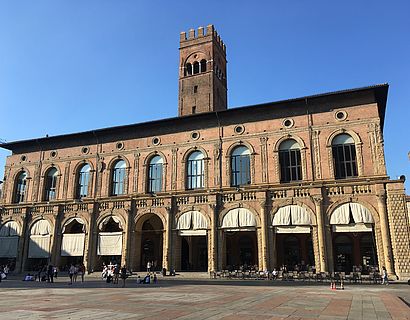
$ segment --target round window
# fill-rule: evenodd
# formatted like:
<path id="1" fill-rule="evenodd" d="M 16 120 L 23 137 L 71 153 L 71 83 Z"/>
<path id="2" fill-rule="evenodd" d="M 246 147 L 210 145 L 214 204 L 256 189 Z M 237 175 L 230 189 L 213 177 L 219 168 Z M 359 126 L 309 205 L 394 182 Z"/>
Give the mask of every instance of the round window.
<path id="1" fill-rule="evenodd" d="M 152 139 L 152 143 L 155 145 L 159 145 L 161 140 L 160 139 L 159 137 L 155 137 Z"/>
<path id="2" fill-rule="evenodd" d="M 284 119 L 283 122 L 283 126 L 286 128 L 292 128 L 294 125 L 294 120 L 292 119 Z"/>
<path id="3" fill-rule="evenodd" d="M 195 131 L 191 133 L 191 137 L 194 141 L 195 140 L 199 139 L 200 135 L 201 134 L 197 131 Z"/>
<path id="4" fill-rule="evenodd" d="M 24 162 L 25 161 L 27 160 L 27 156 L 26 155 L 22 155 L 20 159 L 20 160 Z"/>
<path id="5" fill-rule="evenodd" d="M 237 134 L 242 134 L 245 130 L 244 126 L 242 125 L 238 125 L 234 128 L 234 132 Z"/>
<path id="6" fill-rule="evenodd" d="M 117 142 L 116 147 L 117 150 L 122 150 L 124 147 L 124 143 L 122 142 Z"/>
<path id="7" fill-rule="evenodd" d="M 89 148 L 88 147 L 84 147 L 81 149 L 81 153 L 84 154 L 88 154 L 89 152 Z"/>
<path id="8" fill-rule="evenodd" d="M 50 157 L 53 158 L 55 158 L 57 155 L 57 151 L 51 151 L 50 153 Z"/>
<path id="9" fill-rule="evenodd" d="M 345 120 L 347 117 L 347 112 L 345 111 L 337 111 L 336 113 L 335 111 L 335 116 L 336 120 L 341 121 Z"/>

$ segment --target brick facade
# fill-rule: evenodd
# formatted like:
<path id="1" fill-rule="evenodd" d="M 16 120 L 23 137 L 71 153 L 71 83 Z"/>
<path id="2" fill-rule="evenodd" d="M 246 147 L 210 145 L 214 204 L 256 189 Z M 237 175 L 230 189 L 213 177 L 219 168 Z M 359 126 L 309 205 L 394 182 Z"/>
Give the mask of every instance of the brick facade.
<path id="1" fill-rule="evenodd" d="M 11 143 L 1 146 L 13 152 L 6 162 L 1 204 L 1 224 L 14 220 L 20 227 L 16 270 L 31 268 L 28 256 L 31 226 L 40 219 L 46 219 L 51 224 L 50 247 L 50 262 L 59 265 L 65 264 L 60 253 L 64 225 L 74 217 L 81 218 L 84 223 L 84 250 L 82 261 L 90 273 L 102 267 L 97 252 L 100 227 L 107 217 L 116 216 L 122 229 L 121 262 L 134 270 L 143 269 L 148 252 L 154 252 L 161 267 L 183 269 L 192 264 L 209 271 L 225 269 L 232 259 L 250 255 L 260 270 L 278 268 L 284 263 L 280 243 L 289 240 L 289 234 L 282 235 L 271 223 L 281 207 L 298 206 L 309 214 L 311 221 L 309 239 L 316 271 L 329 272 L 336 270 L 336 231 L 329 221 L 336 209 L 347 203 L 356 203 L 368 209 L 373 218 L 372 235 L 377 256 L 375 264 L 387 267 L 390 274 L 403 278 L 410 277 L 409 227 L 403 181 L 390 180 L 386 174 L 383 140 L 383 124 L 388 85 L 380 85 L 252 106 L 226 110 L 226 49 L 213 27 L 209 25 L 206 30 L 181 34 L 180 53 L 179 117 L 133 125 Z M 340 134 L 348 134 L 353 139 L 357 165 L 357 177 L 336 180 L 331 141 Z M 280 144 L 290 138 L 300 146 L 301 181 L 281 183 Z M 249 149 L 250 184 L 232 186 L 232 153 L 238 145 Z M 207 224 L 204 237 L 183 236 L 177 225 L 184 212 L 201 212 Z M 203 153 L 203 187 L 193 190 L 187 189 L 188 159 L 194 150 Z M 227 214 L 239 208 L 247 209 L 256 220 L 252 228 L 224 229 L 222 223 Z M 162 183 L 160 192 L 148 192 L 150 161 L 156 154 L 162 158 Z M 111 196 L 114 167 L 118 160 L 125 160 L 123 195 Z M 80 169 L 85 163 L 91 166 L 87 197 L 77 198 L 77 189 Z M 57 168 L 55 199 L 44 201 L 47 173 L 50 168 Z M 206 73 L 187 75 L 185 68 L 195 54 L 207 61 Z M 15 204 L 16 179 L 23 170 L 27 173 L 24 201 Z M 299 254 L 309 259 L 308 249 L 302 249 Z M 350 241 L 359 241 L 355 230 Z M 357 262 L 360 251 L 351 253 Z M 240 252 L 235 251 L 236 244 L 242 246 Z M 216 73 L 215 60 L 221 65 Z"/>

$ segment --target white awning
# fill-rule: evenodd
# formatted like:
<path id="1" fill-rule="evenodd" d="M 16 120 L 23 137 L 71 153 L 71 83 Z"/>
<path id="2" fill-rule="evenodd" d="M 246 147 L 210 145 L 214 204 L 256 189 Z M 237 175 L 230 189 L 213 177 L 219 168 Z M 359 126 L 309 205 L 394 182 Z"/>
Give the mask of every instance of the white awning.
<path id="1" fill-rule="evenodd" d="M 83 227 L 82 231 L 85 232 L 85 224 L 83 220 L 84 219 L 82 219 L 78 217 L 75 217 L 68 219 L 64 225 L 62 229 L 62 233 L 65 233 L 66 227 L 71 223 L 74 221 L 77 221 L 78 223 L 83 225 Z"/>
<path id="2" fill-rule="evenodd" d="M 20 235 L 20 229 L 18 223 L 15 221 L 8 221 L 1 227 L 0 232 L 0 237 L 16 236 Z"/>
<path id="3" fill-rule="evenodd" d="M 99 230 L 102 230 L 103 228 L 110 220 L 112 218 L 114 222 L 119 224 L 119 228 L 122 229 L 123 229 L 122 224 L 121 226 L 121 222 L 119 218 L 113 215 L 111 216 L 109 216 L 105 218 L 100 222 L 99 226 Z"/>
<path id="4" fill-rule="evenodd" d="M 79 233 L 75 234 L 63 234 L 62 238 L 61 251 L 61 256 L 83 256 L 84 252 L 84 246 L 85 234 L 83 233 Z"/>
<path id="5" fill-rule="evenodd" d="M 51 239 L 50 235 L 32 235 L 30 236 L 29 247 L 28 258 L 49 258 L 50 256 L 50 239 Z"/>
<path id="6" fill-rule="evenodd" d="M 222 224 L 222 228 L 228 228 L 233 229 L 231 228 L 248 227 L 256 227 L 256 220 L 254 214 L 249 210 L 245 208 L 234 208 L 236 209 L 232 209 L 226 213 L 223 219 Z"/>
<path id="7" fill-rule="evenodd" d="M 207 232 L 206 230 L 179 230 L 178 232 L 179 236 L 206 236 Z"/>
<path id="8" fill-rule="evenodd" d="M 300 225 L 312 225 L 312 221 L 310 216 L 306 209 L 300 206 L 296 205 L 290 205 L 279 208 L 274 217 L 272 221 L 272 225 L 275 226 Z"/>
<path id="9" fill-rule="evenodd" d="M 47 220 L 43 219 L 38 221 L 31 227 L 30 232 L 31 235 L 42 235 L 42 236 L 46 235 L 50 235 L 52 232 L 52 230 L 50 224 Z"/>
<path id="10" fill-rule="evenodd" d="M 18 236 L 7 236 L 5 237 L 0 237 L 0 257 L 5 258 L 13 258 L 17 257 L 18 246 L 19 238 Z"/>
<path id="11" fill-rule="evenodd" d="M 308 226 L 278 226 L 276 227 L 275 228 L 275 232 L 279 234 L 287 234 L 302 233 L 304 234 L 309 233 L 311 232 L 311 228 Z"/>
<path id="12" fill-rule="evenodd" d="M 367 224 L 359 223 L 361 224 L 356 224 L 338 225 L 334 225 L 332 226 L 333 232 L 372 232 L 372 224 Z"/>
<path id="13" fill-rule="evenodd" d="M 123 232 L 100 232 L 98 235 L 97 255 L 121 255 L 122 253 Z"/>
<path id="14" fill-rule="evenodd" d="M 367 208 L 360 204 L 356 203 L 347 203 L 342 205 L 335 209 L 331 216 L 330 224 L 335 225 L 345 225 L 349 224 L 350 220 L 350 212 L 352 215 L 353 219 L 355 223 L 375 223 L 370 211 Z"/>
<path id="15" fill-rule="evenodd" d="M 208 228 L 208 224 L 206 219 L 205 217 L 201 212 L 197 211 L 190 211 L 183 213 L 178 219 L 176 229 L 179 230 L 205 230 Z"/>

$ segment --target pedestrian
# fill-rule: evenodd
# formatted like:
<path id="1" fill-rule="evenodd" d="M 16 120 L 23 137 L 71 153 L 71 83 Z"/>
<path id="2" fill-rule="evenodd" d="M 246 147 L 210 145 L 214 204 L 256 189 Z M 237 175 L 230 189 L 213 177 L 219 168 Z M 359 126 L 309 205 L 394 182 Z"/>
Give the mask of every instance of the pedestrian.
<path id="1" fill-rule="evenodd" d="M 114 267 L 114 269 L 113 274 L 114 272 L 113 284 L 118 284 L 120 273 L 120 268 L 117 263 Z"/>
<path id="2" fill-rule="evenodd" d="M 49 282 L 53 283 L 54 272 L 54 268 L 52 264 L 49 264 L 48 267 L 47 274 L 48 278 L 47 276 L 48 283 Z"/>
<path id="3" fill-rule="evenodd" d="M 79 270 L 78 265 L 76 265 L 74 266 L 74 270 L 73 281 L 75 282 L 77 281 L 77 277 Z"/>
<path id="4" fill-rule="evenodd" d="M 70 283 L 68 283 L 72 285 L 73 283 L 73 279 L 75 271 L 75 268 L 73 264 L 72 263 L 69 269 L 69 273 Z"/>
<path id="5" fill-rule="evenodd" d="M 125 287 L 125 284 L 127 276 L 127 270 L 125 265 L 121 268 L 120 275 L 123 282 L 122 283 L 122 287 Z"/>
<path id="6" fill-rule="evenodd" d="M 387 271 L 385 267 L 383 265 L 382 270 L 382 284 L 388 285 L 389 283 Z"/>
<path id="7" fill-rule="evenodd" d="M 156 274 L 157 273 L 154 273 L 153 282 L 155 284 L 156 284 L 158 280 Z"/>
<path id="8" fill-rule="evenodd" d="M 81 275 L 81 281 L 84 282 L 85 271 L 85 267 L 84 264 L 81 264 L 79 270 L 79 271 Z"/>
<path id="9" fill-rule="evenodd" d="M 147 264 L 147 272 L 150 273 L 151 271 L 151 266 L 152 266 L 150 261 L 148 261 Z"/>
<path id="10" fill-rule="evenodd" d="M 55 278 L 57 278 L 58 274 L 58 267 L 56 266 L 55 265 L 53 269 L 54 277 Z"/>
<path id="11" fill-rule="evenodd" d="M 8 265 L 5 265 L 3 271 L 5 275 L 5 279 L 7 279 L 9 271 L 9 269 Z"/>

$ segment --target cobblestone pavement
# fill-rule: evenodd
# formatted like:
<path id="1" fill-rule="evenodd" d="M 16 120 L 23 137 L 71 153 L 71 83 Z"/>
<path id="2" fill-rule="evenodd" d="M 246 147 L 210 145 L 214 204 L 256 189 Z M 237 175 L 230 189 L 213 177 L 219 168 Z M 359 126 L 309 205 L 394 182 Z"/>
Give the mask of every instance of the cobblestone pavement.
<path id="1" fill-rule="evenodd" d="M 199 279 L 159 279 L 159 284 L 137 285 L 135 278 L 128 278 L 125 289 L 118 285 L 108 284 L 95 277 L 88 277 L 84 283 L 79 282 L 69 285 L 66 278 L 58 278 L 55 283 L 24 282 L 20 280 L 7 280 L 0 283 L 0 319 L 151 319 L 315 319 L 410 319 L 410 287 L 405 284 L 393 284 L 388 286 L 374 285 L 349 285 L 343 290 L 331 290 L 323 284 L 285 283 L 281 281 L 255 280 L 234 281 Z"/>

